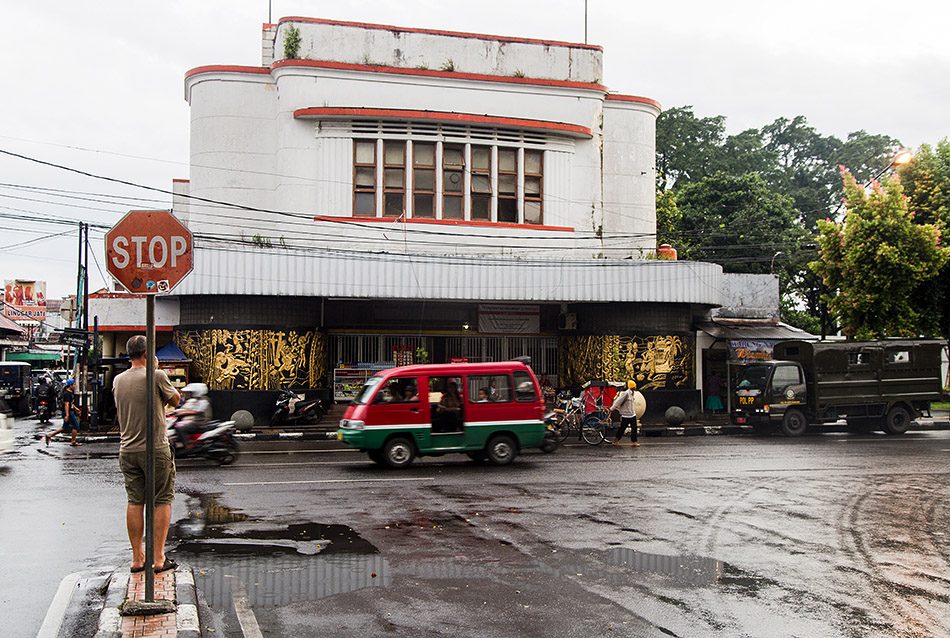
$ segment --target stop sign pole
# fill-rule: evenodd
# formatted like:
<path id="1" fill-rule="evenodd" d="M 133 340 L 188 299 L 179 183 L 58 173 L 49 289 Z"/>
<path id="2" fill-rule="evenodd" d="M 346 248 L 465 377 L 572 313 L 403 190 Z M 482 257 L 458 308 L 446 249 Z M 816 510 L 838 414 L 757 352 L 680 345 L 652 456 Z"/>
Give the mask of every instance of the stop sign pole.
<path id="1" fill-rule="evenodd" d="M 131 211 L 105 234 L 106 259 L 109 273 L 130 292 L 144 294 L 146 298 L 146 336 L 147 340 L 146 367 L 146 411 L 148 422 L 146 434 L 145 568 L 145 605 L 154 604 L 154 569 L 152 561 L 154 554 L 155 485 L 155 442 L 154 438 L 155 382 L 155 294 L 170 292 L 193 268 L 193 239 L 189 230 L 169 211 Z"/>

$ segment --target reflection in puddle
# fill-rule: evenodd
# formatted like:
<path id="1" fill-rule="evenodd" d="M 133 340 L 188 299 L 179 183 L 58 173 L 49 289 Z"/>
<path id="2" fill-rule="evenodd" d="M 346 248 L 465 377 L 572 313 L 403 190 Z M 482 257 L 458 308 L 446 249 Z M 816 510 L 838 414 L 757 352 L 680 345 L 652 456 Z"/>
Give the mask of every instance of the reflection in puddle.
<path id="1" fill-rule="evenodd" d="M 348 526 L 305 522 L 276 527 L 257 521 L 237 510 L 221 505 L 213 495 L 198 495 L 188 500 L 189 516 L 175 523 L 171 535 L 178 540 L 177 553 L 189 555 L 187 559 L 195 568 L 197 584 L 212 606 L 228 608 L 236 597 L 245 598 L 251 607 L 271 607 L 312 600 L 369 587 L 386 586 L 392 582 L 388 562 L 377 549 Z"/>
<path id="2" fill-rule="evenodd" d="M 704 557 L 654 554 L 618 547 L 606 551 L 606 562 L 613 565 L 624 567 L 636 572 L 657 574 L 669 577 L 677 583 L 698 586 L 714 584 L 718 582 L 723 573 L 724 563 L 716 559 Z"/>

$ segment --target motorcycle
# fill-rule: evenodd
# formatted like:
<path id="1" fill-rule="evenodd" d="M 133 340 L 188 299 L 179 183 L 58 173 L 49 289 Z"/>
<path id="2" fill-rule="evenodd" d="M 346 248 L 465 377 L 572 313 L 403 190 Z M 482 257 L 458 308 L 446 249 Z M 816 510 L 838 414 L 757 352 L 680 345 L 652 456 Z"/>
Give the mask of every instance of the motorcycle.
<path id="1" fill-rule="evenodd" d="M 562 441 L 557 435 L 555 427 L 555 422 L 556 412 L 551 412 L 544 418 L 545 428 L 544 439 L 539 449 L 544 453 L 552 453 L 559 447 Z"/>
<path id="2" fill-rule="evenodd" d="M 49 424 L 52 416 L 52 408 L 48 400 L 42 398 L 37 400 L 36 413 L 37 417 L 42 424 Z"/>
<path id="3" fill-rule="evenodd" d="M 290 390 L 284 389 L 279 391 L 275 406 L 275 411 L 270 420 L 270 427 L 276 427 L 290 423 L 308 421 L 316 423 L 325 415 L 325 409 L 320 399 L 306 400 L 301 396 Z"/>
<path id="4" fill-rule="evenodd" d="M 234 462 L 239 454 L 239 447 L 234 435 L 235 421 L 210 422 L 200 431 L 191 433 L 186 435 L 187 441 L 181 438 L 178 430 L 174 427 L 177 419 L 172 417 L 166 420 L 166 433 L 173 455 L 176 459 L 189 458 L 204 458 L 216 461 L 221 465 L 228 465 Z"/>

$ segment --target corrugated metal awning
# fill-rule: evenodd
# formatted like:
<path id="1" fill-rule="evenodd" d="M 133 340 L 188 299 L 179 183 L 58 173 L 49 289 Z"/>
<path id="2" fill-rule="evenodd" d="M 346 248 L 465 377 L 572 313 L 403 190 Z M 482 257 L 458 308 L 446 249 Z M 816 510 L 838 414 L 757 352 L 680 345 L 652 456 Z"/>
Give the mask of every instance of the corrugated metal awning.
<path id="1" fill-rule="evenodd" d="M 709 322 L 702 322 L 697 324 L 698 328 L 707 334 L 717 339 L 754 339 L 775 340 L 798 339 L 815 339 L 813 335 L 802 330 L 775 320 L 716 320 Z"/>
<path id="2" fill-rule="evenodd" d="M 215 294 L 308 296 L 350 298 L 552 302 L 651 302 L 688 303 L 715 306 L 721 304 L 722 270 L 718 265 L 699 262 L 643 260 L 564 260 L 520 259 L 493 255 L 463 256 L 408 255 L 346 251 L 305 251 L 272 249 L 195 247 L 194 270 L 173 292 L 177 295 Z"/>

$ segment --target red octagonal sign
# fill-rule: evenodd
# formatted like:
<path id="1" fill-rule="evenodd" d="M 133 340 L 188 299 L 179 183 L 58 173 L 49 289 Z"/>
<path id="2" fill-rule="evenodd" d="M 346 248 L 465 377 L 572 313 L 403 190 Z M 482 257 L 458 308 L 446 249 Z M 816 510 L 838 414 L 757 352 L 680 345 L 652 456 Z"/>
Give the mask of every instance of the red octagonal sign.
<path id="1" fill-rule="evenodd" d="M 169 211 L 131 211 L 105 234 L 107 269 L 112 276 L 129 291 L 135 293 L 165 293 L 170 291 L 193 269 L 193 240 L 191 232 Z"/>

